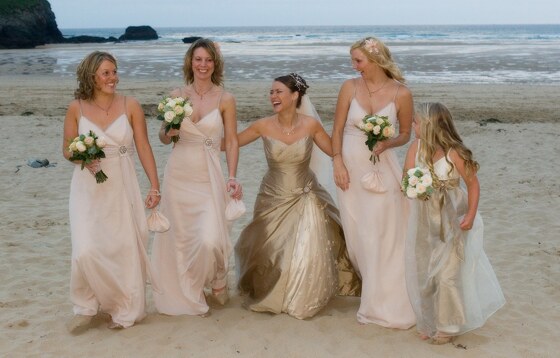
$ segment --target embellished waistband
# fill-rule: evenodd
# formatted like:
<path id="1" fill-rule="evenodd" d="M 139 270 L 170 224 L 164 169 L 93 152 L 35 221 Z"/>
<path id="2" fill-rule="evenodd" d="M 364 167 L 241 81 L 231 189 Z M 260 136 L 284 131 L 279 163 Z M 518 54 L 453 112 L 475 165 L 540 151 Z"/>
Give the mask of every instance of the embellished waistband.
<path id="1" fill-rule="evenodd" d="M 107 158 L 118 157 L 130 156 L 134 154 L 136 149 L 132 146 L 117 146 L 107 145 L 103 150 Z"/>
<path id="2" fill-rule="evenodd" d="M 210 148 L 219 149 L 219 148 L 221 144 L 221 139 L 219 138 L 214 138 L 208 137 L 202 138 L 192 138 L 184 139 L 180 137 L 177 143 L 186 144 L 195 144 L 193 145 L 199 144 L 203 145 L 205 148 L 210 149 Z"/>

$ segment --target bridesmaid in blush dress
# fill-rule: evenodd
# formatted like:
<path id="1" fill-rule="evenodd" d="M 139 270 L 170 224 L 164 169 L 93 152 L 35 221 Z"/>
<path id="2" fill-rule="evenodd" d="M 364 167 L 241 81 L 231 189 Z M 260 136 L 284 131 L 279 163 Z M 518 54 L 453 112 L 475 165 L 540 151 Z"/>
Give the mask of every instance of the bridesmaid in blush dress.
<path id="1" fill-rule="evenodd" d="M 199 39 L 191 45 L 186 54 L 183 68 L 186 86 L 172 91 L 171 97 L 189 97 L 193 106 L 193 114 L 182 122 L 180 129 L 173 129 L 166 133 L 163 124 L 158 136 L 163 144 L 170 144 L 172 136 L 179 135 L 179 141 L 173 145 L 165 170 L 163 185 L 161 211 L 169 220 L 171 225 L 169 231 L 155 234 L 152 256 L 154 274 L 161 292 L 154 292 L 155 307 L 161 313 L 171 315 L 196 315 L 207 316 L 210 310 L 204 293 L 212 295 L 217 302 L 224 305 L 228 298 L 227 275 L 232 247 L 229 238 L 229 225 L 225 217 L 226 206 L 231 198 L 241 199 L 241 186 L 235 178 L 239 153 L 237 141 L 236 107 L 234 97 L 223 89 L 223 61 L 217 45 L 208 39 Z M 224 136 L 229 179 L 224 181 L 219 156 L 222 135 Z"/>
<path id="2" fill-rule="evenodd" d="M 159 184 L 156 166 L 148 137 L 143 111 L 136 99 L 116 94 L 118 80 L 116 60 L 110 53 L 95 51 L 87 56 L 77 68 L 78 88 L 75 92 L 76 100 L 70 103 L 64 122 L 63 153 L 67 160 L 72 155 L 66 148 L 76 136 L 92 131 L 100 138 L 104 138 L 107 144 L 104 150 L 107 157 L 84 166 L 88 169 L 81 171 L 81 163 L 76 162 L 71 182 L 69 208 L 72 244 L 70 294 L 75 315 L 66 327 L 73 333 L 86 329 L 93 316 L 100 310 L 111 315 L 110 328 L 126 328 L 145 317 L 145 287 L 146 275 L 150 273 L 149 262 L 146 252 L 148 237 L 147 223 L 134 164 L 134 151 L 137 153 L 151 184 L 145 203 L 146 208 L 156 207 L 159 201 Z M 95 172 L 102 170 L 109 177 L 104 183 L 96 183 Z"/>
<path id="3" fill-rule="evenodd" d="M 412 92 L 403 84 L 404 80 L 388 49 L 379 39 L 368 37 L 354 43 L 350 51 L 353 67 L 361 76 L 343 82 L 338 98 L 332 135 L 334 180 L 338 188 L 337 193 L 339 207 L 350 258 L 362 279 L 361 301 L 357 316 L 359 323 L 374 323 L 385 327 L 407 329 L 414 325 L 415 317 L 409 299 L 405 282 L 405 263 L 404 254 L 409 204 L 399 189 L 402 171 L 393 148 L 405 145 L 409 141 L 413 111 Z M 397 129 L 398 136 L 376 143 L 371 153 L 366 144 L 366 136 L 357 126 L 367 114 L 385 115 Z M 375 164 L 370 161 L 372 154 L 380 159 Z"/>
<path id="4" fill-rule="evenodd" d="M 315 145 L 328 155 L 332 153 L 330 139 L 318 119 L 298 112 L 303 101 L 306 108 L 313 108 L 305 93 L 308 85 L 297 73 L 276 78 L 270 91 L 270 98 L 275 114 L 256 121 L 239 135 L 240 146 L 262 138 L 269 169 L 263 178 L 255 204 L 253 220 L 242 232 L 235 248 L 239 273 L 239 290 L 245 298 L 245 306 L 256 312 L 286 313 L 298 319 L 310 318 L 322 309 L 335 294 L 356 295 L 359 291 L 359 280 L 355 274 L 348 259 L 338 213 L 331 197 L 317 179 L 315 171 L 309 168 Z"/>

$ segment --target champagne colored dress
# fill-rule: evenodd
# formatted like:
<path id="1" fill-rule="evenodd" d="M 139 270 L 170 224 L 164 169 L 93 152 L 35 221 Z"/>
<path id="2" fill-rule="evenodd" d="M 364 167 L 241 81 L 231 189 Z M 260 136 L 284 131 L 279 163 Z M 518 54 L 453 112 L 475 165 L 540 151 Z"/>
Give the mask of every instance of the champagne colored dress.
<path id="1" fill-rule="evenodd" d="M 152 251 L 152 260 L 154 275 L 161 292 L 154 292 L 154 302 L 158 312 L 170 315 L 198 315 L 206 313 L 209 309 L 205 297 L 205 289 L 220 289 L 227 285 L 228 262 L 232 249 L 229 239 L 229 225 L 225 217 L 225 209 L 228 196 L 220 162 L 220 142 L 223 135 L 223 120 L 218 107 L 219 99 L 215 108 L 195 123 L 186 118 L 181 124 L 179 141 L 173 147 L 165 169 L 160 210 L 170 221 L 170 229 L 163 233 L 156 233 Z"/>
<path id="2" fill-rule="evenodd" d="M 440 181 L 434 184 L 435 191 L 428 201 L 412 200 L 407 249 L 407 284 L 414 310 L 417 317 L 417 330 L 427 336 L 433 336 L 439 331 L 451 335 L 458 335 L 482 326 L 491 315 L 504 305 L 505 299 L 495 274 L 483 248 L 483 220 L 477 212 L 471 231 L 462 231 L 459 225 L 468 208 L 468 197 L 466 191 L 459 186 L 460 176 L 448 157 L 441 159 L 434 163 L 434 173 Z M 424 166 L 417 159 L 416 166 Z"/>
<path id="3" fill-rule="evenodd" d="M 149 264 L 146 252 L 148 233 L 144 208 L 135 171 L 134 156 L 133 132 L 126 114 L 123 114 L 103 130 L 81 114 L 78 126 L 80 135 L 93 130 L 98 137 L 104 137 L 108 143 L 104 150 L 106 158 L 101 159 L 101 168 L 108 177 L 105 182 L 97 184 L 94 177 L 87 169 L 81 170 L 79 164 L 75 167 L 71 184 L 69 205 L 72 245 L 70 292 L 74 313 L 89 316 L 97 315 L 98 309 L 111 315 L 113 321 L 125 327 L 131 326 L 145 316 L 145 292 L 146 270 Z"/>
<path id="4" fill-rule="evenodd" d="M 239 273 L 239 290 L 246 298 L 245 305 L 253 311 L 279 313 L 284 312 L 299 319 L 310 318 L 324 307 L 335 294 L 354 295 L 359 294 L 359 280 L 348 259 L 337 210 L 330 196 L 317 181 L 314 173 L 309 167 L 313 144 L 313 137 L 305 137 L 289 145 L 275 139 L 263 137 L 264 148 L 269 168 L 262 181 L 255 204 L 253 221 L 242 231 L 235 248 Z"/>
<path id="5" fill-rule="evenodd" d="M 407 200 L 400 191 L 400 181 L 403 173 L 394 149 L 385 150 L 374 165 L 370 160 L 371 153 L 366 144 L 366 135 L 356 127 L 367 113 L 360 105 L 354 96 L 351 102 L 343 133 L 342 156 L 350 178 L 349 190 L 344 191 L 337 189 L 338 202 L 348 250 L 352 263 L 361 276 L 362 280 L 361 302 L 357 315 L 358 321 L 365 324 L 374 323 L 385 327 L 407 329 L 414 325 L 415 317 L 408 297 L 405 279 L 405 243 L 409 206 Z M 396 106 L 394 99 L 376 114 L 387 116 L 398 132 L 398 126 Z M 377 179 L 376 191 L 365 189 L 361 179 L 373 176 Z"/>

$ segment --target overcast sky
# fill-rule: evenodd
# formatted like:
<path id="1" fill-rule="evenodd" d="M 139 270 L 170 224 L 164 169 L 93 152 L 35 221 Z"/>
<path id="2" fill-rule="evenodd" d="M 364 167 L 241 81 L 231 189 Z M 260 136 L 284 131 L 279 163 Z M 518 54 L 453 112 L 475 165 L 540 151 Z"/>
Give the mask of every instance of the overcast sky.
<path id="1" fill-rule="evenodd" d="M 227 26 L 338 25 L 405 25 L 428 24 L 560 24 L 560 0 L 539 0 L 527 1 L 505 0 L 314 0 L 207 0 L 203 1 L 173 0 L 49 0 L 56 17 L 59 28 L 93 28 L 149 25 L 153 27 Z"/>

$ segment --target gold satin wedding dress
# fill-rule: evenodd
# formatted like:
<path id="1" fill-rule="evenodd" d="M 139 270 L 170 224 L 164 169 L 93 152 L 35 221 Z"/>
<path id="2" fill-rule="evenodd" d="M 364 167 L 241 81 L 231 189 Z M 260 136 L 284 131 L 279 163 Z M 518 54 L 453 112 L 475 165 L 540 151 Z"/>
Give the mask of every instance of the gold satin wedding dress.
<path id="1" fill-rule="evenodd" d="M 269 168 L 262 181 L 255 204 L 253 221 L 242 231 L 235 248 L 240 277 L 239 284 L 240 294 L 246 296 L 245 305 L 253 311 L 279 313 L 284 312 L 299 319 L 310 318 L 324 307 L 335 294 L 348 295 L 359 295 L 360 283 L 349 262 L 339 220 L 339 214 L 330 196 L 317 181 L 314 173 L 309 167 L 313 144 L 313 137 L 305 137 L 289 145 L 279 140 L 263 137 L 264 148 Z"/>
<path id="2" fill-rule="evenodd" d="M 504 305 L 505 299 L 495 274 L 483 248 L 483 220 L 477 212 L 471 231 L 462 231 L 459 225 L 467 210 L 467 192 L 459 186 L 460 176 L 456 169 L 451 166 L 451 160 L 448 155 L 449 162 L 442 158 L 434 163 L 434 171 L 440 182 L 434 184 L 435 190 L 428 201 L 412 200 L 407 246 L 407 265 L 406 270 L 408 290 L 417 319 L 417 330 L 424 335 L 432 337 L 439 331 L 449 335 L 458 335 L 482 326 L 491 315 Z M 423 166 L 417 159 L 416 165 Z"/>

